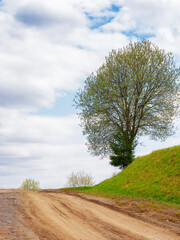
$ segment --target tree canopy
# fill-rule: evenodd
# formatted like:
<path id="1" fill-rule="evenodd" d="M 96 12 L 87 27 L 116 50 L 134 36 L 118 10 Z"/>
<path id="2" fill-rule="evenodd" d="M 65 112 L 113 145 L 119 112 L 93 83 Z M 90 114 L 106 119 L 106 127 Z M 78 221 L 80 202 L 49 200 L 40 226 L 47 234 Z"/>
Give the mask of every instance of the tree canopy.
<path id="1" fill-rule="evenodd" d="M 160 48 L 148 40 L 133 42 L 121 49 L 111 51 L 107 57 L 105 62 L 96 72 L 91 74 L 85 81 L 84 87 L 78 91 L 75 97 L 75 104 L 77 108 L 81 110 L 79 114 L 84 135 L 87 135 L 87 144 L 88 148 L 93 155 L 105 156 L 114 153 L 112 145 L 117 144 L 119 140 L 122 146 L 127 149 L 130 147 L 132 151 L 139 136 L 148 135 L 153 139 L 164 139 L 173 134 L 173 120 L 178 108 L 177 100 L 178 92 L 180 89 L 179 81 L 180 73 L 180 69 L 176 67 L 173 55 Z M 121 162 L 118 166 L 122 167 Z"/>

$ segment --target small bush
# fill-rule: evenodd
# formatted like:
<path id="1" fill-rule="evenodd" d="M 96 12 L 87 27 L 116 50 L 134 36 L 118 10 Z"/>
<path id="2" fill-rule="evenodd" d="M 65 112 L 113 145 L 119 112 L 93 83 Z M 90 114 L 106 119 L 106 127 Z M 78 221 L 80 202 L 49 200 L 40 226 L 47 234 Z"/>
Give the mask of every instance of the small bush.
<path id="1" fill-rule="evenodd" d="M 40 189 L 40 182 L 38 181 L 36 181 L 32 179 L 25 179 L 22 183 L 20 188 L 23 189 Z"/>
<path id="2" fill-rule="evenodd" d="M 84 172 L 84 171 L 80 171 L 76 173 L 72 172 L 72 173 L 68 175 L 67 180 L 66 187 L 74 187 L 89 186 L 93 186 L 95 182 L 93 180 L 92 176 L 89 174 Z"/>

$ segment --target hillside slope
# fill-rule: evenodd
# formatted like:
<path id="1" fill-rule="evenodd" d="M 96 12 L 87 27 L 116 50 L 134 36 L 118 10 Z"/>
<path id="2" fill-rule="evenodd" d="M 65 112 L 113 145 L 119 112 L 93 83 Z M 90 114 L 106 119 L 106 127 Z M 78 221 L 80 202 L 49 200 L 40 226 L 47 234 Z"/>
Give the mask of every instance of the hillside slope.
<path id="1" fill-rule="evenodd" d="M 92 188 L 85 190 L 88 191 L 102 193 L 106 194 L 123 196 L 142 197 L 153 199 L 160 200 L 173 203 L 180 204 L 180 146 L 176 146 L 171 148 L 155 151 L 148 155 L 136 158 L 133 163 L 128 166 L 127 168 L 117 175 L 97 185 Z"/>

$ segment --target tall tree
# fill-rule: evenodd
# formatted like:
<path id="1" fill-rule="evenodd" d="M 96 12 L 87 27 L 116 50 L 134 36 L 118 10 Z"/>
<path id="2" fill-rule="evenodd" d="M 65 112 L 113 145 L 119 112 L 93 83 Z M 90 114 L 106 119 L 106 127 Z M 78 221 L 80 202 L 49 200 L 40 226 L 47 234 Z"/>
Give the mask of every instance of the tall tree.
<path id="1" fill-rule="evenodd" d="M 84 87 L 78 91 L 74 99 L 76 107 L 82 111 L 79 114 L 84 135 L 87 135 L 87 142 L 88 148 L 93 155 L 98 155 L 105 156 L 114 153 L 113 144 L 118 144 L 117 139 L 117 134 L 122 147 L 128 151 L 133 149 L 139 136 L 148 135 L 153 139 L 164 139 L 173 134 L 173 119 L 177 112 L 178 105 L 177 103 L 179 87 L 180 68 L 176 68 L 172 53 L 167 53 L 156 45 L 147 40 L 134 42 L 121 49 L 111 51 L 104 64 L 94 73 L 93 73 L 86 79 Z M 129 164 L 127 157 L 127 165 Z M 117 162 L 114 165 L 118 166 Z M 118 165 L 122 167 L 121 163 Z"/>

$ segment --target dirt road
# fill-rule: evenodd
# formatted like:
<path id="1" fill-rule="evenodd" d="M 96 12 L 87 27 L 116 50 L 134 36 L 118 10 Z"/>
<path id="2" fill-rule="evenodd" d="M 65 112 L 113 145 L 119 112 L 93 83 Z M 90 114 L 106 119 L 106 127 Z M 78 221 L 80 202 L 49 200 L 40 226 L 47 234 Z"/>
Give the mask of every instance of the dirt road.
<path id="1" fill-rule="evenodd" d="M 108 240 L 106 239 L 116 240 L 180 240 L 180 236 L 176 233 L 169 229 L 134 218 L 123 213 L 115 206 L 107 200 L 97 200 L 90 197 L 84 197 L 80 195 L 73 195 L 55 191 L 13 191 L 0 190 L 0 240 L 34 240 L 38 239 L 57 240 Z"/>

